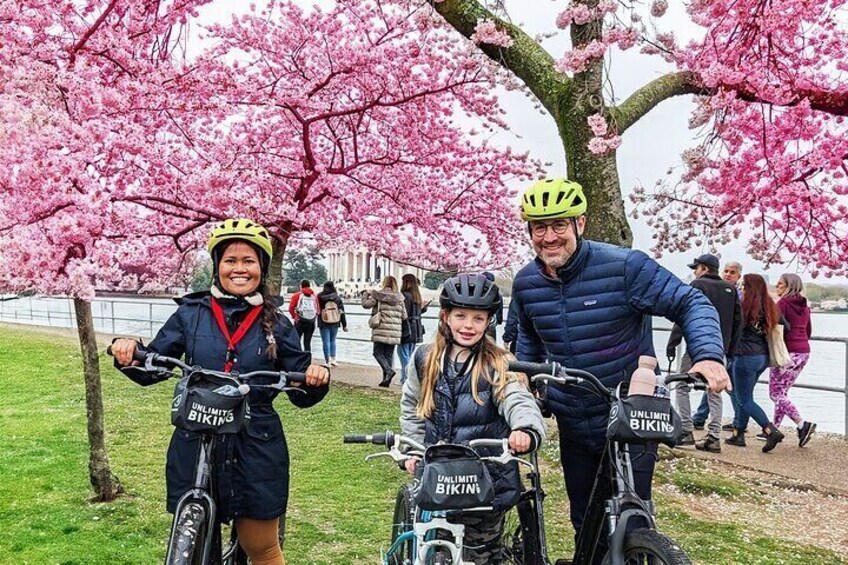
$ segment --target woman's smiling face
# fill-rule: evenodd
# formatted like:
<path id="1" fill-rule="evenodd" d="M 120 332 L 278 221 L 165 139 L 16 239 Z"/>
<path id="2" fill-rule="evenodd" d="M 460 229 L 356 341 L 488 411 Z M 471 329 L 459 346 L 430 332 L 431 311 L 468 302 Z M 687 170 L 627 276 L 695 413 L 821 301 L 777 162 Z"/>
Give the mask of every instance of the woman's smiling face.
<path id="1" fill-rule="evenodd" d="M 256 291 L 261 281 L 261 264 L 256 250 L 250 245 L 240 241 L 236 241 L 228 246 L 223 253 L 218 266 L 218 278 L 223 290 L 230 294 L 238 296 L 246 296 Z"/>

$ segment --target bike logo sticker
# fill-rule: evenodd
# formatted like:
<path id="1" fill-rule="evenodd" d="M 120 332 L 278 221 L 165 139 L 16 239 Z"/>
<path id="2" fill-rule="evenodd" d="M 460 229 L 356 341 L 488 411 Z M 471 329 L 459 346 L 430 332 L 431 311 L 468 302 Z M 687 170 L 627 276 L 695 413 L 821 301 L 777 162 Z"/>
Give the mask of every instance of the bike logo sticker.
<path id="1" fill-rule="evenodd" d="M 613 404 L 610 412 L 608 424 L 608 428 L 614 424 L 616 422 L 619 410 L 619 408 L 618 404 Z"/>
<path id="2" fill-rule="evenodd" d="M 209 426 L 220 426 L 234 421 L 234 411 L 230 409 L 211 407 L 197 402 L 193 402 L 187 416 L 187 421 L 201 424 Z"/>
<path id="3" fill-rule="evenodd" d="M 474 474 L 454 475 L 437 474 L 437 483 L 435 489 L 435 494 L 449 495 L 462 495 L 467 494 L 478 495 L 482 492 L 478 476 Z"/>
<path id="4" fill-rule="evenodd" d="M 177 394 L 173 399 L 171 411 L 177 411 L 182 402 L 182 394 Z"/>
<path id="5" fill-rule="evenodd" d="M 663 411 L 635 410 L 630 410 L 629 417 L 630 425 L 631 429 L 637 432 L 649 432 L 674 433 L 674 427 L 671 421 L 671 416 L 669 412 Z"/>

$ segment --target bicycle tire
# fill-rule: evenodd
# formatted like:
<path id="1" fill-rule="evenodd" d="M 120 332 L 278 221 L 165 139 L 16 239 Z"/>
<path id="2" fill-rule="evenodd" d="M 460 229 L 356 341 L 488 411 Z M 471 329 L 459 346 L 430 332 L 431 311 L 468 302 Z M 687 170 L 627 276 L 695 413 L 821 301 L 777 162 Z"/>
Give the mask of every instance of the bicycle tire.
<path id="1" fill-rule="evenodd" d="M 534 505 L 531 499 L 523 498 L 505 514 L 503 530 L 501 537 L 501 556 L 504 564 L 511 565 L 543 565 L 539 548 L 540 538 L 535 514 Z"/>
<path id="2" fill-rule="evenodd" d="M 413 529 L 413 524 L 416 510 L 414 494 L 410 485 L 402 485 L 398 491 L 396 498 L 392 524 L 391 544 L 395 543 L 399 536 Z M 414 547 L 415 539 L 404 542 L 397 551 L 388 556 L 388 561 L 389 565 L 411 565 L 414 561 Z"/>
<path id="3" fill-rule="evenodd" d="M 203 542 L 206 534 L 206 509 L 200 504 L 191 501 L 182 508 L 176 522 L 175 536 L 171 539 L 168 552 L 169 558 L 167 565 L 202 565 Z"/>
<path id="4" fill-rule="evenodd" d="M 626 534 L 624 542 L 625 565 L 692 565 L 690 558 L 673 540 L 655 530 L 645 529 L 638 529 Z M 604 565 L 611 563 L 609 551 L 602 561 Z"/>

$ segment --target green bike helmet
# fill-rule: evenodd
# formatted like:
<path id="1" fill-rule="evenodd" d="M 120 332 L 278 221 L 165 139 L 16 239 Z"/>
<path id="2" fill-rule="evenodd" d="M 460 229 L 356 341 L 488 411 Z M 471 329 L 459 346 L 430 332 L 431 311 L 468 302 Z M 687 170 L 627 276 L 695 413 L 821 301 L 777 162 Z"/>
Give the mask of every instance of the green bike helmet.
<path id="1" fill-rule="evenodd" d="M 273 246 L 267 230 L 262 226 L 248 219 L 241 218 L 237 219 L 228 219 L 212 230 L 207 246 L 209 252 L 213 259 L 213 267 L 217 271 L 218 259 L 216 249 L 223 242 L 234 240 L 244 241 L 256 248 L 259 253 L 264 276 L 268 272 L 273 254 Z"/>
<path id="2" fill-rule="evenodd" d="M 521 211 L 522 219 L 526 221 L 568 218 L 576 218 L 586 213 L 587 207 L 587 201 L 581 185 L 563 178 L 556 178 L 537 181 L 526 190 L 522 199 Z"/>

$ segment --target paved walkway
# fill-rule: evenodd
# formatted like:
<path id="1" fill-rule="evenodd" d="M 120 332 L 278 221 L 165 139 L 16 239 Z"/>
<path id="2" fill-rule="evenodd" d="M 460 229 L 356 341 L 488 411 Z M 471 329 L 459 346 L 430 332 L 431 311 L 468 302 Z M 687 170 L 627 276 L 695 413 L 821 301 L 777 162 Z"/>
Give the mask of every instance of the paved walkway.
<path id="1" fill-rule="evenodd" d="M 783 428 L 786 438 L 772 453 L 765 454 L 760 451 L 764 443 L 755 439 L 755 425 L 752 421 L 749 428 L 748 444 L 745 448 L 723 445 L 721 454 L 699 452 L 692 447 L 680 448 L 675 450 L 693 457 L 709 459 L 740 468 L 749 469 L 800 482 L 809 487 L 825 493 L 848 495 L 848 442 L 841 435 L 817 434 L 805 448 L 798 448 L 795 429 Z M 380 369 L 375 366 L 369 366 L 341 363 L 332 372 L 333 380 L 347 384 L 376 388 L 381 379 Z M 77 339 L 76 330 L 60 328 L 49 328 L 2 323 L 2 325 L 28 331 L 61 335 Z M 106 334 L 98 334 L 98 340 L 104 349 L 111 341 L 113 336 Z M 400 388 L 396 378 L 388 390 L 399 394 Z M 698 438 L 705 432 L 695 432 Z"/>

